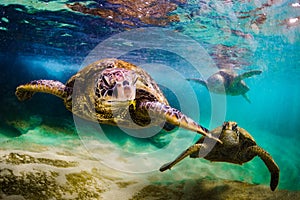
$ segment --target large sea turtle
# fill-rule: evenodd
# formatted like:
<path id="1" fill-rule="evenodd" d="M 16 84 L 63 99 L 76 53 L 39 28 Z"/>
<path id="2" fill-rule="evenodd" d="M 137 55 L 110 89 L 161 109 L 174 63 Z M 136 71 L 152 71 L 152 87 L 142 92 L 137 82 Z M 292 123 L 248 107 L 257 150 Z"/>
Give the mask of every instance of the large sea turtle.
<path id="1" fill-rule="evenodd" d="M 211 137 L 207 129 L 203 127 L 177 109 L 170 107 L 167 100 L 155 82 L 146 71 L 139 67 L 127 62 L 117 59 L 110 58 L 97 61 L 87 66 L 73 76 L 64 84 L 58 81 L 50 80 L 40 80 L 32 81 L 26 84 L 18 86 L 15 93 L 19 100 L 23 101 L 31 98 L 35 92 L 40 92 L 49 93 L 57 96 L 63 99 L 66 108 L 76 115 L 82 118 L 93 121 L 97 120 L 100 123 L 119 126 L 131 129 L 157 125 L 168 129 L 179 126 L 206 136 Z"/>
<path id="2" fill-rule="evenodd" d="M 188 80 L 195 81 L 205 86 L 211 91 L 215 93 L 222 94 L 225 92 L 228 95 L 236 96 L 238 95 L 242 95 L 249 103 L 250 101 L 246 94 L 249 90 L 249 88 L 243 80 L 243 79 L 248 78 L 252 76 L 261 74 L 263 72 L 259 70 L 254 70 L 243 73 L 239 75 L 235 72 L 233 70 L 227 69 L 222 69 L 212 75 L 206 80 L 204 80 L 196 78 L 186 79 Z"/>
<path id="3" fill-rule="evenodd" d="M 192 158 L 197 158 L 202 157 L 205 159 L 215 162 L 227 162 L 237 164 L 242 164 L 251 160 L 256 156 L 259 156 L 263 161 L 265 163 L 271 174 L 270 188 L 273 192 L 275 190 L 278 184 L 279 180 L 279 167 L 272 158 L 270 154 L 257 145 L 255 141 L 251 135 L 244 129 L 239 127 L 236 122 L 228 121 L 230 122 L 224 122 L 222 126 L 216 128 L 210 132 L 213 136 L 218 137 L 224 143 L 216 143 L 214 147 L 209 141 L 204 141 L 205 137 L 200 138 L 196 143 L 187 149 L 181 154 L 173 161 L 164 165 L 160 169 L 160 171 L 164 171 L 173 167 L 177 163 L 184 159 L 185 157 L 189 156 Z"/>

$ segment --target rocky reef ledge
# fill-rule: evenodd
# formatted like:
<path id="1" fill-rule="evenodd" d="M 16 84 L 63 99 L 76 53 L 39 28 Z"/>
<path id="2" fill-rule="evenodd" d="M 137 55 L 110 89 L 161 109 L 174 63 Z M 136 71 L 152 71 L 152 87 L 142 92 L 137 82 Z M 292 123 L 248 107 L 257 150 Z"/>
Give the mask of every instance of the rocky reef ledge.
<path id="1" fill-rule="evenodd" d="M 204 179 L 199 179 L 197 180 L 185 180 L 180 182 L 176 182 L 171 184 L 154 184 L 148 185 L 139 191 L 140 192 L 135 193 L 131 200 L 137 200 L 144 199 L 142 200 L 154 199 L 169 200 L 167 199 L 178 200 L 233 200 L 237 199 L 242 200 L 257 200 L 274 199 L 283 200 L 281 199 L 290 200 L 300 199 L 300 192 L 293 192 L 284 190 L 280 190 L 273 192 L 266 186 L 257 185 L 249 184 L 237 181 L 212 180 Z"/>
<path id="2" fill-rule="evenodd" d="M 122 173 L 106 167 L 84 153 L 76 154 L 49 147 L 46 149 L 34 151 L 0 149 L 0 199 L 29 199 L 27 200 L 60 199 L 128 199 L 135 200 L 166 199 L 182 200 L 187 199 L 191 200 L 196 199 L 289 199 L 300 199 L 300 192 L 293 191 L 279 190 L 271 192 L 268 186 L 249 184 L 235 181 L 219 180 L 215 180 L 206 178 L 200 179 L 187 179 L 171 182 L 167 182 L 163 180 L 163 176 L 158 177 L 157 172 L 146 174 L 137 175 Z"/>
<path id="3" fill-rule="evenodd" d="M 138 180 L 132 178 L 125 174 L 125 175 L 100 165 L 99 161 L 93 160 L 91 158 L 85 159 L 72 155 L 71 153 L 55 151 L 55 148 L 50 151 L 46 151 L 41 153 L 26 151 L 15 150 L 10 152 L 6 150 L 0 152 L 0 182 L 1 188 L 0 195 L 0 199 L 28 199 L 32 200 L 39 199 L 39 200 L 46 199 L 108 199 L 108 197 L 115 199 L 129 199 L 134 192 L 139 190 L 146 185 L 137 184 Z M 127 195 L 127 190 L 132 192 Z"/>

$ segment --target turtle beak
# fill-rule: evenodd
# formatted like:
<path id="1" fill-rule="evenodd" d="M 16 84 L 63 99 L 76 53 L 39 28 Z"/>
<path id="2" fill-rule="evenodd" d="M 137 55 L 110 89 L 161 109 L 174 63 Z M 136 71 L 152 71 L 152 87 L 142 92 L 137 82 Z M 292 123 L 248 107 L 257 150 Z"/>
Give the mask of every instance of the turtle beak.
<path id="1" fill-rule="evenodd" d="M 134 100 L 136 96 L 136 89 L 135 85 L 130 85 L 128 81 L 124 81 L 122 82 L 117 82 L 114 88 L 113 89 L 113 97 L 118 101 L 123 101 Z"/>

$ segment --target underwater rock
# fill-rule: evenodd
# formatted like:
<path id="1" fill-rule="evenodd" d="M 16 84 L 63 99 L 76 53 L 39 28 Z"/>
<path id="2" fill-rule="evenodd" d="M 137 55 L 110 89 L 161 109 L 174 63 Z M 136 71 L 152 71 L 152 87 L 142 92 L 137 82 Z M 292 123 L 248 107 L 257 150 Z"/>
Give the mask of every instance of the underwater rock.
<path id="1" fill-rule="evenodd" d="M 34 129 L 36 127 L 41 124 L 42 120 L 42 118 L 41 117 L 36 115 L 37 116 L 30 116 L 29 119 L 18 119 L 5 122 L 9 125 L 12 126 L 18 130 L 21 134 L 23 134 L 30 130 Z"/>
<path id="2" fill-rule="evenodd" d="M 57 134 L 62 133 L 70 135 L 76 133 L 76 130 L 74 124 L 71 117 L 70 116 L 54 117 L 47 116 L 43 116 L 43 118 L 37 115 L 35 115 L 28 118 L 24 117 L 19 118 L 14 120 L 6 120 L 4 125 L 6 130 L 3 132 L 7 132 L 8 128 L 13 130 L 19 133 L 20 134 L 15 134 L 15 136 L 20 136 L 20 135 L 28 133 L 28 131 L 33 130 L 37 128 L 41 130 L 42 132 L 46 133 Z M 10 136 L 14 136 L 11 133 Z"/>

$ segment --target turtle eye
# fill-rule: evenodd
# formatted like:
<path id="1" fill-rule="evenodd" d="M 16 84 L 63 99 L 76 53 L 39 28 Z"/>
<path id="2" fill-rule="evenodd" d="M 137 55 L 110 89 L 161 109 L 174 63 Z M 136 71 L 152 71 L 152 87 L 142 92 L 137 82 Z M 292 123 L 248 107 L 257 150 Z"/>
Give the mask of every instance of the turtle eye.
<path id="1" fill-rule="evenodd" d="M 238 124 L 235 123 L 232 127 L 233 132 L 234 131 L 237 131 Z"/>
<path id="2" fill-rule="evenodd" d="M 224 122 L 222 128 L 222 129 L 226 129 L 228 126 L 228 122 Z"/>

